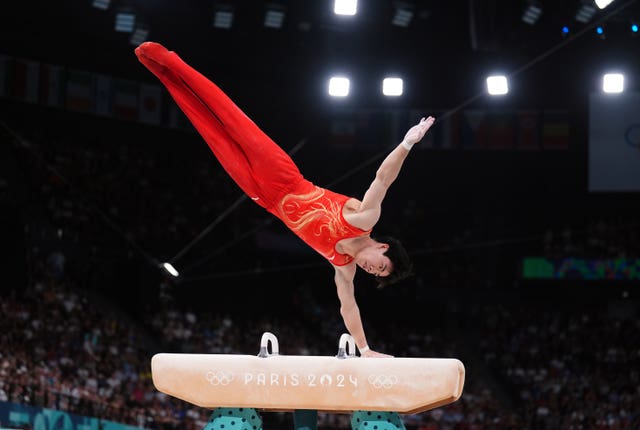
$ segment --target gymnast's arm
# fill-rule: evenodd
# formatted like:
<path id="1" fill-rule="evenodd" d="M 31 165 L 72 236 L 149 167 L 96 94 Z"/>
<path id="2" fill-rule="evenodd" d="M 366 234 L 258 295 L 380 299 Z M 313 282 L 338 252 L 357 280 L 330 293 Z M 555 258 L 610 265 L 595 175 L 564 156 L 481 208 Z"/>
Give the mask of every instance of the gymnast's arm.
<path id="1" fill-rule="evenodd" d="M 409 129 L 406 134 L 402 142 L 395 147 L 387 156 L 383 161 L 376 172 L 374 180 L 366 192 L 358 209 L 359 223 L 353 224 L 364 229 L 370 229 L 376 224 L 379 219 L 381 211 L 381 205 L 388 189 L 398 176 L 404 161 L 413 145 L 421 140 L 429 129 L 434 124 L 435 119 L 431 116 L 427 118 L 422 118 L 420 122 Z"/>
<path id="2" fill-rule="evenodd" d="M 354 279 L 356 268 L 354 263 L 344 266 L 333 266 L 335 270 L 335 275 L 334 279 L 336 284 L 338 297 L 341 305 L 340 310 L 345 326 L 354 340 L 363 357 L 373 357 L 377 358 L 390 357 L 390 355 L 379 353 L 368 348 L 368 344 L 366 338 L 358 306 L 355 299 L 353 279 Z"/>

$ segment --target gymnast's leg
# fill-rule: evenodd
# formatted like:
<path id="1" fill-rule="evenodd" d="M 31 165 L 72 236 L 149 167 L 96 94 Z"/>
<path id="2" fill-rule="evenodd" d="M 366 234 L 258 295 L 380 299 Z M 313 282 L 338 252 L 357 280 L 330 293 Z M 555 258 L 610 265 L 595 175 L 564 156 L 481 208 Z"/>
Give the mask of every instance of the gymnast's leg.
<path id="1" fill-rule="evenodd" d="M 219 87 L 184 62 L 175 52 L 169 51 L 161 45 L 153 42 L 146 42 L 135 49 L 140 62 L 160 79 L 174 99 L 199 132 L 226 171 L 250 197 L 263 206 L 268 207 L 294 184 L 301 180 L 302 176 L 292 159 L 230 100 Z"/>

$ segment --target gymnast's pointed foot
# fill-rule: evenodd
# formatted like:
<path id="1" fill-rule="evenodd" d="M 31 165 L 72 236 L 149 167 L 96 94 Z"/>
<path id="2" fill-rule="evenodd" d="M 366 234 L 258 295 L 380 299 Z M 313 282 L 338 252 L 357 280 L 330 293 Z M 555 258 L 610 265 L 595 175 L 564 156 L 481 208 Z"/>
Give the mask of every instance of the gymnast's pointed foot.
<path id="1" fill-rule="evenodd" d="M 135 53 L 140 61 L 148 67 L 151 62 L 161 66 L 167 67 L 171 56 L 172 52 L 159 43 L 147 41 L 142 43 L 135 49 Z"/>

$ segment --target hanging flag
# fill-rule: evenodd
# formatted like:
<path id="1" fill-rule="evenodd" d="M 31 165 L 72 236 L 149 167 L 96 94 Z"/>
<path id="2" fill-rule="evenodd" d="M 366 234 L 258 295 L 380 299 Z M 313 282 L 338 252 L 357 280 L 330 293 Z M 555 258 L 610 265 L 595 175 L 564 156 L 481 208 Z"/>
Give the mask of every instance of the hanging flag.
<path id="1" fill-rule="evenodd" d="M 107 75 L 95 74 L 92 80 L 93 91 L 92 106 L 92 110 L 96 115 L 105 116 L 113 116 L 113 78 Z"/>
<path id="2" fill-rule="evenodd" d="M 140 87 L 140 99 L 138 116 L 140 121 L 148 124 L 159 125 L 161 121 L 162 91 L 161 87 L 157 85 L 142 84 Z"/>
<path id="3" fill-rule="evenodd" d="M 10 68 L 9 79 L 9 94 L 11 98 L 32 103 L 36 103 L 38 99 L 39 69 L 39 63 L 34 61 L 30 61 L 22 59 L 13 59 L 13 67 Z"/>
<path id="4" fill-rule="evenodd" d="M 40 63 L 39 84 L 39 102 L 44 105 L 54 107 L 62 107 L 64 104 L 64 82 L 65 72 L 62 66 Z"/>
<path id="5" fill-rule="evenodd" d="M 88 112 L 91 110 L 92 98 L 92 75 L 86 71 L 74 69 L 69 69 L 67 73 L 66 97 L 65 104 L 66 108 L 74 111 L 83 112 Z"/>
<path id="6" fill-rule="evenodd" d="M 514 113 L 505 111 L 503 112 L 490 112 L 485 119 L 486 125 L 486 147 L 490 149 L 509 150 L 513 149 L 515 145 L 516 135 L 515 123 L 516 123 Z"/>
<path id="7" fill-rule="evenodd" d="M 567 150 L 569 146 L 569 142 L 570 128 L 568 115 L 566 111 L 546 111 L 543 113 L 542 128 L 542 145 L 544 150 Z"/>
<path id="8" fill-rule="evenodd" d="M 140 84 L 133 81 L 122 79 L 115 79 L 114 84 L 113 107 L 113 112 L 115 117 L 121 119 L 134 121 L 138 119 L 139 88 Z"/>
<path id="9" fill-rule="evenodd" d="M 519 111 L 517 114 L 517 123 L 518 121 L 516 144 L 517 149 L 522 150 L 536 150 L 540 149 L 539 115 L 539 112 L 534 110 L 528 110 L 526 111 Z"/>
<path id="10" fill-rule="evenodd" d="M 484 149 L 486 145 L 486 140 L 487 140 L 485 119 L 487 114 L 485 110 L 467 110 L 463 112 L 463 121 L 461 121 L 461 144 L 464 149 Z"/>
<path id="11" fill-rule="evenodd" d="M 194 130 L 193 126 L 189 120 L 179 107 L 174 101 L 171 101 L 168 108 L 168 127 L 184 130 Z"/>
<path id="12" fill-rule="evenodd" d="M 432 139 L 421 142 L 418 144 L 418 148 L 422 148 L 424 143 L 428 143 L 423 147 L 431 147 L 439 149 L 447 149 L 458 148 L 460 145 L 460 116 L 458 113 L 454 113 L 446 117 L 440 118 L 445 112 L 434 113 L 433 115 L 436 121 L 434 127 L 431 128 L 425 137 L 432 135 Z M 422 116 L 425 116 L 424 111 Z"/>
<path id="13" fill-rule="evenodd" d="M 356 144 L 357 140 L 357 127 L 353 112 L 351 111 L 338 111 L 332 117 L 329 125 L 330 137 L 329 144 L 334 145 L 339 148 L 350 148 Z"/>
<path id="14" fill-rule="evenodd" d="M 372 144 L 387 146 L 389 142 L 393 142 L 397 139 L 393 134 L 393 123 L 392 118 L 388 111 L 380 109 L 371 109 L 361 112 L 358 116 L 358 121 L 357 125 L 358 131 L 358 143 L 363 145 Z"/>
<path id="15" fill-rule="evenodd" d="M 388 112 L 372 109 L 361 109 L 353 112 L 351 116 L 355 122 L 356 132 L 355 144 L 358 145 L 368 146 L 375 145 L 387 145 L 392 141 L 393 137 L 392 122 Z"/>
<path id="16" fill-rule="evenodd" d="M 7 85 L 9 73 L 8 71 L 10 66 L 11 58 L 7 56 L 0 55 L 0 97 L 8 97 L 8 85 Z"/>

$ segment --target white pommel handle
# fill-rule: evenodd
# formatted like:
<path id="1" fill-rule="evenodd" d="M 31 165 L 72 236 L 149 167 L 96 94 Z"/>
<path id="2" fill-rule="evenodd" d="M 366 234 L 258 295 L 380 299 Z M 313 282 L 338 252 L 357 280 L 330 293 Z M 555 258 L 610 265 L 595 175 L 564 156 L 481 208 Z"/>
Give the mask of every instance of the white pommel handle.
<path id="1" fill-rule="evenodd" d="M 352 336 L 346 333 L 341 335 L 339 342 L 338 354 L 335 356 L 340 359 L 344 359 L 350 357 L 355 357 L 356 347 L 355 342 Z M 347 346 L 348 348 L 348 356 L 347 353 Z"/>
<path id="2" fill-rule="evenodd" d="M 277 337 L 273 334 L 269 332 L 264 332 L 262 336 L 261 341 L 260 351 L 258 355 L 259 357 L 266 358 L 272 355 L 279 355 L 279 347 Z M 268 348 L 268 343 L 271 343 L 271 353 L 269 353 Z"/>

